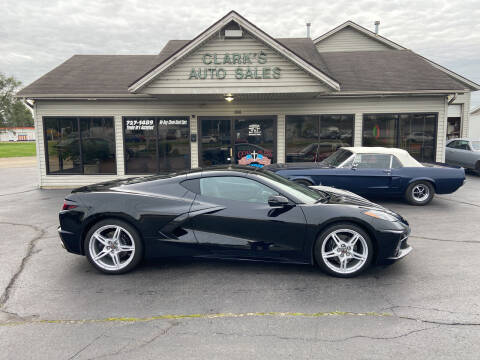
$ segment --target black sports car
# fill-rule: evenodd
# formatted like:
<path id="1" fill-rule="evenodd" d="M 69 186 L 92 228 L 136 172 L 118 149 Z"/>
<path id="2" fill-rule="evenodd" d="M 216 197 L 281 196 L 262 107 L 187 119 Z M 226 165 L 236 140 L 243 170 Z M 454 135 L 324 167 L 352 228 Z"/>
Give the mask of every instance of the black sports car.
<path id="1" fill-rule="evenodd" d="M 352 193 L 327 187 L 315 190 L 293 182 L 271 172 L 253 167 L 223 166 L 161 176 L 142 177 L 101 183 L 76 189 L 66 198 L 60 215 L 59 233 L 65 248 L 70 252 L 87 256 L 90 262 L 99 270 L 111 274 L 124 273 L 134 268 L 143 258 L 181 256 L 229 258 L 316 264 L 326 272 L 336 276 L 349 277 L 357 275 L 374 263 L 388 263 L 406 256 L 412 249 L 406 242 L 410 231 L 407 221 L 397 214 Z"/>

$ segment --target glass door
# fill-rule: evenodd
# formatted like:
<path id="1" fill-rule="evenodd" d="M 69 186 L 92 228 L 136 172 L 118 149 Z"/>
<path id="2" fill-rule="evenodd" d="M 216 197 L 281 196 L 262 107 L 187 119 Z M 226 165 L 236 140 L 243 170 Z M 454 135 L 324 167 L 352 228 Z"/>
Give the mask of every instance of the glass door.
<path id="1" fill-rule="evenodd" d="M 204 167 L 208 166 L 226 164 L 235 164 L 262 167 L 275 162 L 276 134 L 276 116 L 245 116 L 241 117 L 199 117 L 200 141 L 200 165 Z"/>
<path id="2" fill-rule="evenodd" d="M 201 159 L 201 166 L 207 166 L 227 164 L 232 163 L 233 153 L 232 145 L 231 118 L 200 118 L 200 135 Z"/>

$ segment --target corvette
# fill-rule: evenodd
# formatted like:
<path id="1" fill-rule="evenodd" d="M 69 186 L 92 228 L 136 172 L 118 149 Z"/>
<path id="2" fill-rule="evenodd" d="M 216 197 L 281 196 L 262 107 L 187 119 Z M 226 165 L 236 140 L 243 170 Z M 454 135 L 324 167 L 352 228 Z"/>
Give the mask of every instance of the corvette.
<path id="1" fill-rule="evenodd" d="M 183 256 L 304 263 L 316 265 L 329 274 L 340 277 L 355 277 L 373 264 L 390 263 L 407 255 L 412 249 L 407 242 L 410 229 L 407 221 L 398 214 L 349 192 L 326 187 L 311 189 L 268 171 L 253 167 L 235 166 L 222 166 L 160 176 L 140 177 L 95 184 L 74 190 L 66 198 L 59 215 L 60 225 L 58 229 L 63 245 L 67 251 L 86 256 L 93 266 L 104 273 L 113 274 L 125 273 L 136 267 L 143 258 L 159 258 Z"/>

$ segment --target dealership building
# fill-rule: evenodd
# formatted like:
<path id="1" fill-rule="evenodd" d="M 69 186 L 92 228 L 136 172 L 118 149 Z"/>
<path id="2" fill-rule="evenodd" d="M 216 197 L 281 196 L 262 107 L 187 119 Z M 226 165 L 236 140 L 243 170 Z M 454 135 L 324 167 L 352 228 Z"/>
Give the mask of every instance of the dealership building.
<path id="1" fill-rule="evenodd" d="M 468 136 L 470 93 L 480 89 L 479 85 L 417 54 L 390 40 L 349 21 L 316 38 L 273 38 L 233 10 L 192 40 L 170 40 L 157 55 L 75 55 L 18 93 L 34 108 L 40 183 L 41 187 L 62 187 L 82 185 L 128 176 L 169 172 L 216 164 L 232 163 L 260 165 L 272 163 L 320 161 L 341 146 L 383 146 L 404 148 L 421 162 L 444 161 L 446 138 Z"/>

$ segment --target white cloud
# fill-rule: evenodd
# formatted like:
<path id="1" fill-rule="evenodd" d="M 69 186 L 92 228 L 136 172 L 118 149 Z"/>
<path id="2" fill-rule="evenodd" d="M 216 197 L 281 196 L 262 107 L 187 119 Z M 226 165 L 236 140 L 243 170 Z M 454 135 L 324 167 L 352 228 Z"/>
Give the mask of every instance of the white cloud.
<path id="1" fill-rule="evenodd" d="M 232 9 L 231 1 L 220 0 L 215 1 L 115 0 L 104 1 L 92 0 L 72 0 L 58 1 L 21 0 L 11 1 L 3 0 L 0 15 L 0 72 L 14 75 L 25 83 L 31 82 L 75 54 L 157 54 L 169 39 L 191 39 Z M 374 20 L 381 20 L 380 30 L 381 34 L 475 81 L 480 83 L 480 8 L 477 0 L 467 0 L 460 3 L 448 1 L 396 1 L 360 0 L 353 2 L 348 0 L 326 1 L 305 0 L 301 2 L 288 0 L 265 1 L 259 0 L 244 0 L 233 8 L 268 33 L 276 37 L 302 37 L 306 34 L 305 22 L 312 22 L 312 35 L 317 36 L 350 19 L 372 30 Z M 475 94 L 473 105 L 480 105 L 480 95 Z"/>

